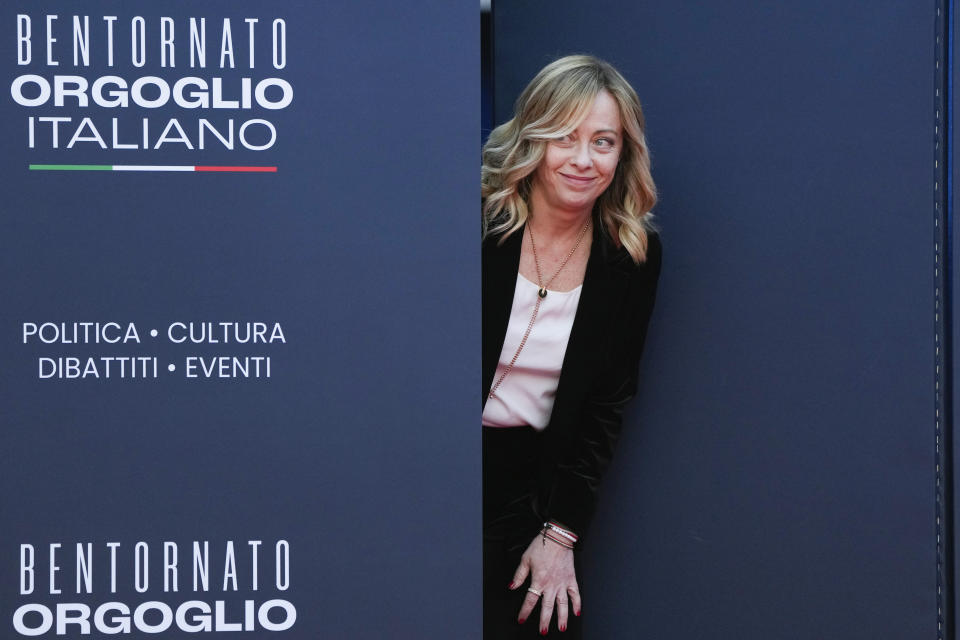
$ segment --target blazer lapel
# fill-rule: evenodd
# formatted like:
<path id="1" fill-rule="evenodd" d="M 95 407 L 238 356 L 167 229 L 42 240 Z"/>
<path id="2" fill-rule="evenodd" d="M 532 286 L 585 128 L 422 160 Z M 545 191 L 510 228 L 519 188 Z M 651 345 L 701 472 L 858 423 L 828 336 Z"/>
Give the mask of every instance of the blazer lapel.
<path id="1" fill-rule="evenodd" d="M 592 247 L 585 274 L 582 291 L 563 362 L 550 424 L 547 430 L 550 439 L 556 447 L 571 435 L 584 396 L 590 391 L 591 383 L 601 362 L 609 320 L 622 300 L 623 285 L 626 281 L 626 274 L 614 264 L 617 254 L 601 231 L 600 226 L 595 224 Z"/>

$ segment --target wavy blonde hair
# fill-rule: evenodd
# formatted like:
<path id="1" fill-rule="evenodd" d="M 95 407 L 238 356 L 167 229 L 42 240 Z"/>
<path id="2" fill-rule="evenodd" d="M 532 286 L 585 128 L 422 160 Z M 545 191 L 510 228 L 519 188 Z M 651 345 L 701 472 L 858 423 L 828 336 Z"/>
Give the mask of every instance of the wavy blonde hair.
<path id="1" fill-rule="evenodd" d="M 501 235 L 501 241 L 522 227 L 530 215 L 529 199 L 533 175 L 544 156 L 547 143 L 574 131 L 590 109 L 597 95 L 605 89 L 618 104 L 624 136 L 624 144 L 612 182 L 596 201 L 593 213 L 601 222 L 615 245 L 624 247 L 637 264 L 646 260 L 648 233 L 653 230 L 651 210 L 657 201 L 656 190 L 650 171 L 650 159 L 644 133 L 644 119 L 639 99 L 630 85 L 612 65 L 593 56 L 573 55 L 558 59 L 542 69 L 523 91 L 516 102 L 513 118 L 492 131 L 482 151 L 482 236 Z"/>

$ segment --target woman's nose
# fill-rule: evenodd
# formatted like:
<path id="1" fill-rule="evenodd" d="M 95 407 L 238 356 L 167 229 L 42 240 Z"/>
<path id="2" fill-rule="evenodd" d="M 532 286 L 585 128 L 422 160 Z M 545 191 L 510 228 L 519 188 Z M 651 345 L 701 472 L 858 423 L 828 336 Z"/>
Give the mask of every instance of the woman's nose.
<path id="1" fill-rule="evenodd" d="M 592 159 L 588 145 L 580 143 L 576 146 L 573 157 L 571 159 L 571 163 L 575 166 L 581 169 L 586 169 L 592 167 Z"/>

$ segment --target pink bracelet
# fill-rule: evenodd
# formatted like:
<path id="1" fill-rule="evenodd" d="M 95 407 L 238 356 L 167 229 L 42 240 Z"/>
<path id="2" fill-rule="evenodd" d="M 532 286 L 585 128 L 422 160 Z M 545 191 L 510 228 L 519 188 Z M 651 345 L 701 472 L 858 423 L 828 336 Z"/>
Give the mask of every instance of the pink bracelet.
<path id="1" fill-rule="evenodd" d="M 559 545 L 567 549 L 573 550 L 573 545 L 567 542 L 562 539 L 557 537 L 549 529 L 545 528 L 541 531 L 544 538 L 544 545 L 547 538 Z"/>
<path id="2" fill-rule="evenodd" d="M 551 522 L 545 522 L 543 525 L 544 527 L 549 529 L 562 536 L 574 544 L 578 541 L 578 537 L 574 533 L 555 524 Z"/>

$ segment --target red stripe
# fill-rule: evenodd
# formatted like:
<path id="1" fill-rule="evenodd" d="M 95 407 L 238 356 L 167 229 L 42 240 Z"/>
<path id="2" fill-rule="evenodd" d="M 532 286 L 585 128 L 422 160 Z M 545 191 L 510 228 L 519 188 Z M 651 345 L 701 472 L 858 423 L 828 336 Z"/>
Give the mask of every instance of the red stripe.
<path id="1" fill-rule="evenodd" d="M 195 171 L 233 172 L 277 172 L 277 166 L 195 166 Z"/>

